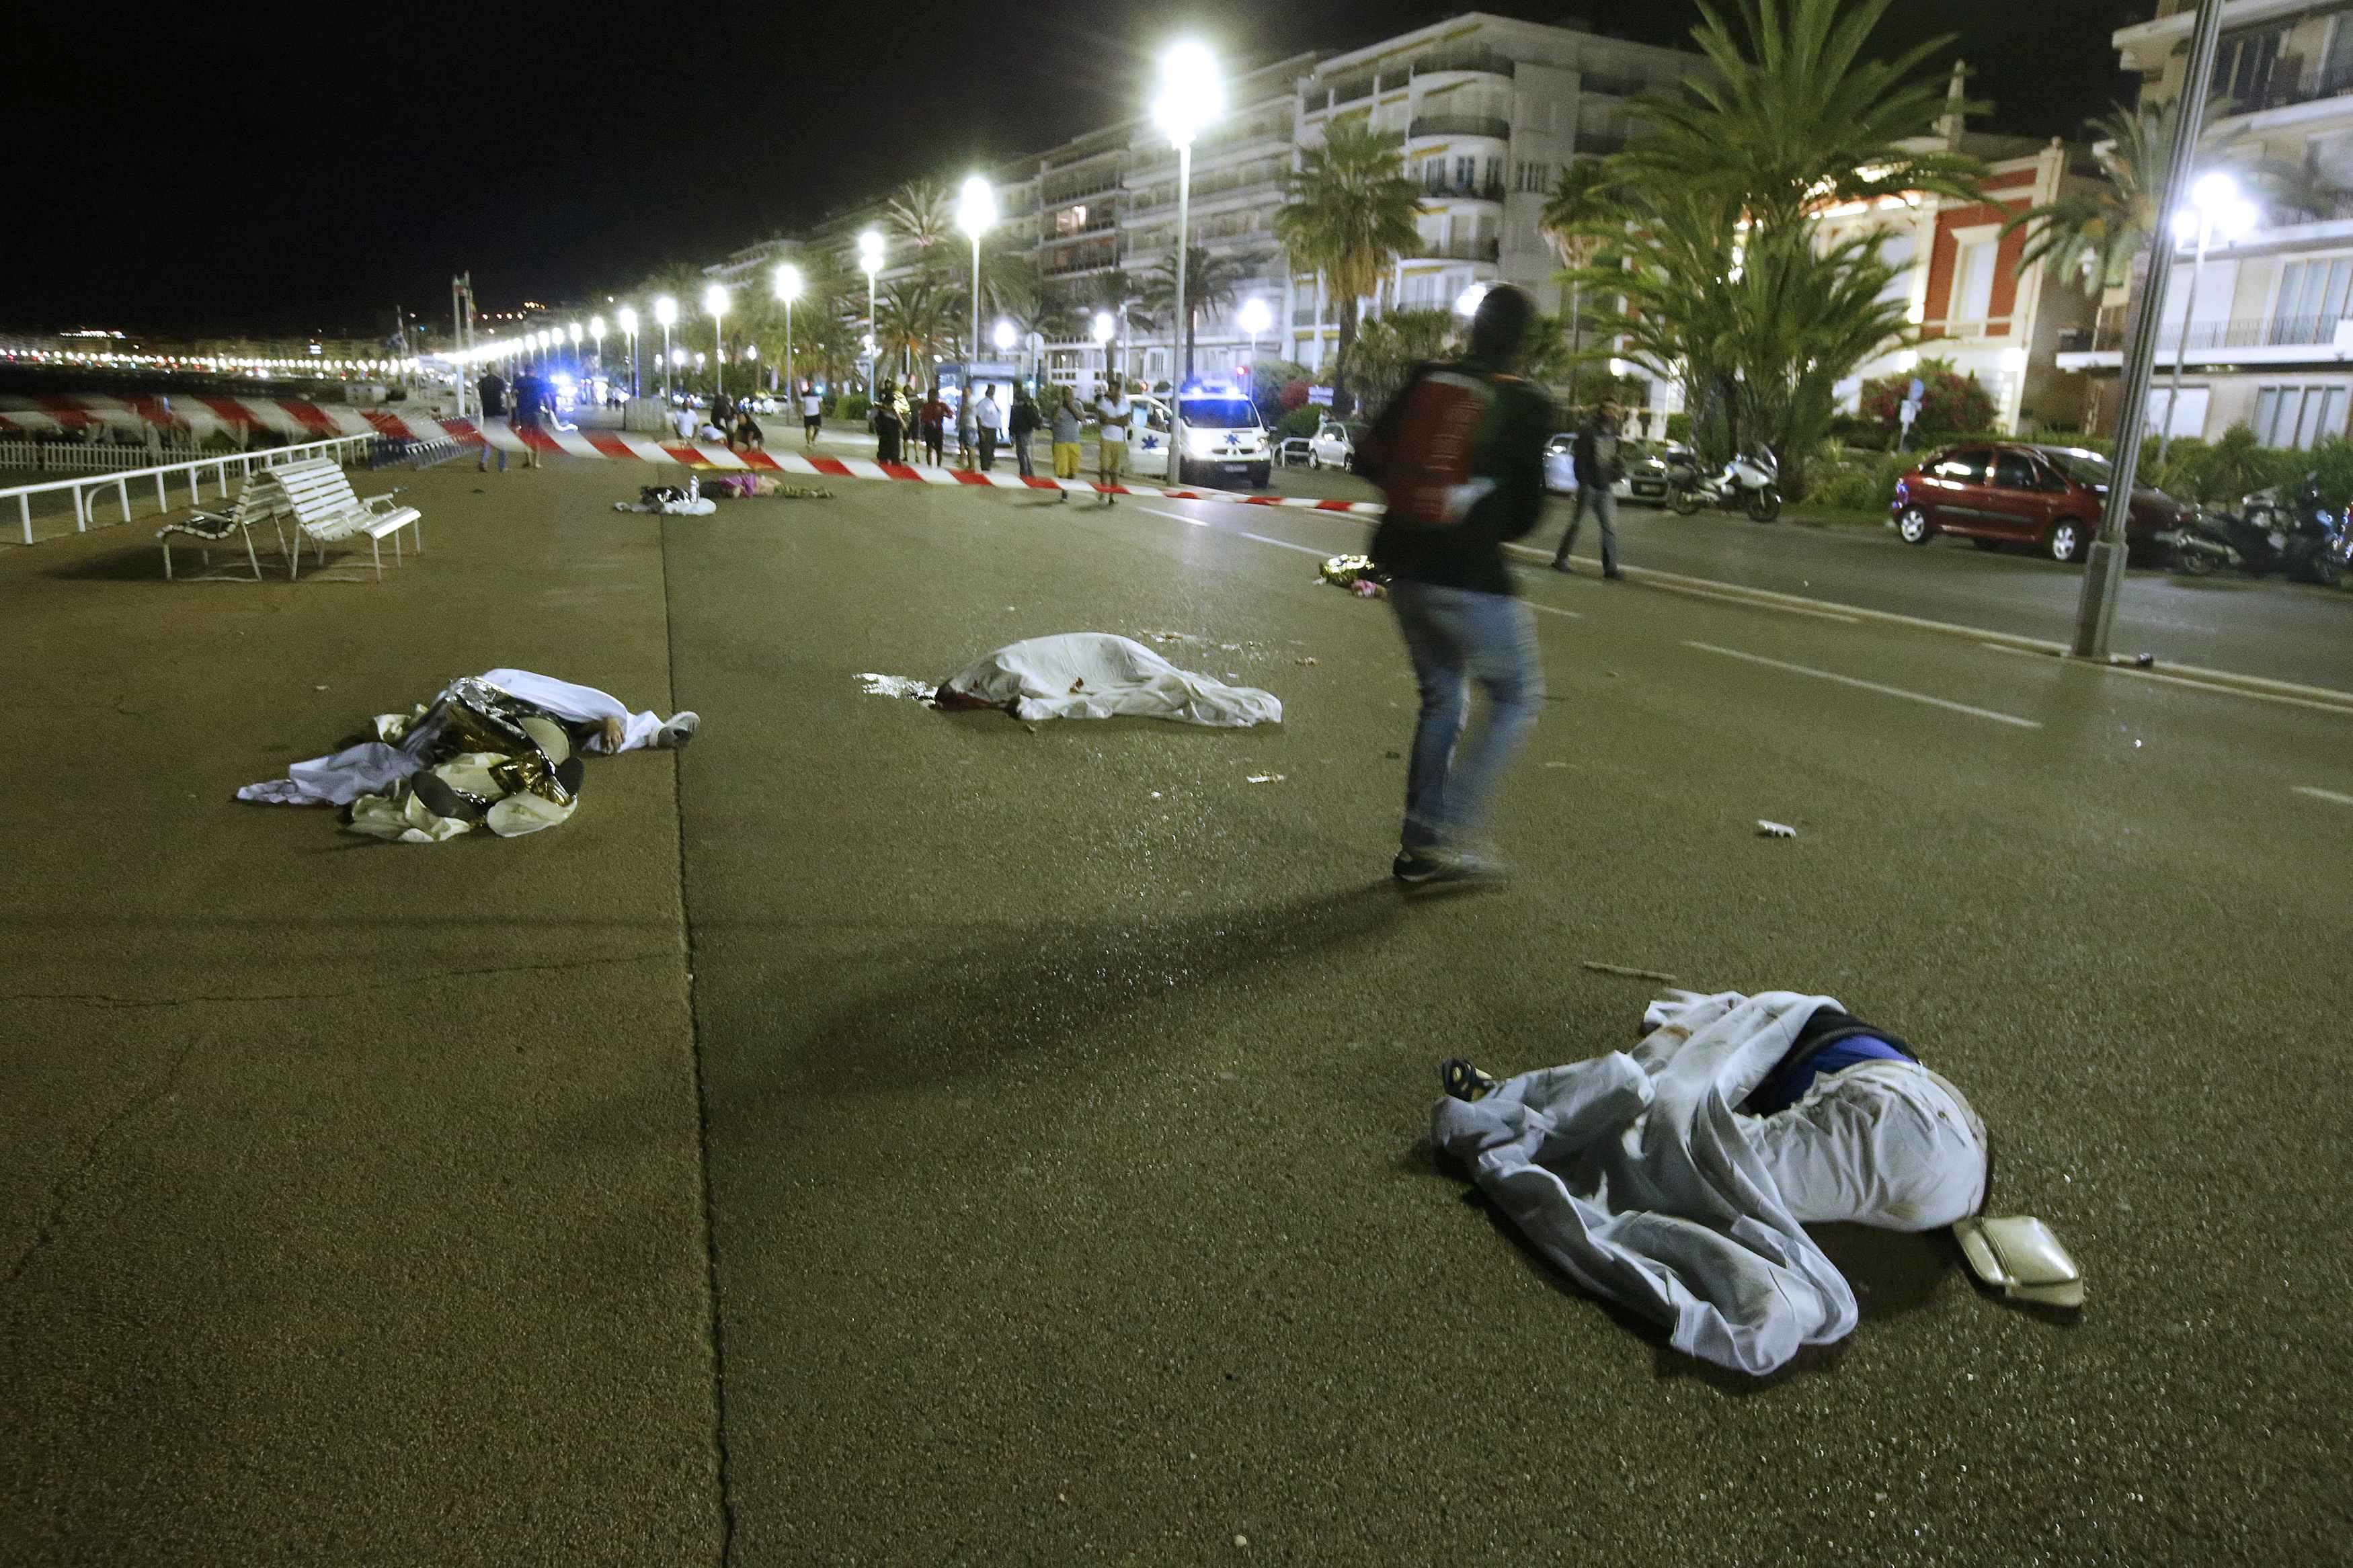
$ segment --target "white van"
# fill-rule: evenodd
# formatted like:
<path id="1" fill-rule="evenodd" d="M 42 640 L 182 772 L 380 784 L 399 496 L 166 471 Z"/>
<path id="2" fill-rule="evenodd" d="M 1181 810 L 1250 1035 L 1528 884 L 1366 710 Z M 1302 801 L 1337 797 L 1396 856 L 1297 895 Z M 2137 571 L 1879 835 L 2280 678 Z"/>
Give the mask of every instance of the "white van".
<path id="1" fill-rule="evenodd" d="M 1136 418 L 1132 426 L 1130 468 L 1140 476 L 1160 477 L 1175 484 L 1238 485 L 1264 489 L 1270 484 L 1272 453 L 1270 433 L 1248 394 L 1226 383 L 1195 382 L 1176 394 L 1173 408 L 1156 398 L 1136 397 Z M 1169 454 L 1182 449 L 1172 466 Z"/>

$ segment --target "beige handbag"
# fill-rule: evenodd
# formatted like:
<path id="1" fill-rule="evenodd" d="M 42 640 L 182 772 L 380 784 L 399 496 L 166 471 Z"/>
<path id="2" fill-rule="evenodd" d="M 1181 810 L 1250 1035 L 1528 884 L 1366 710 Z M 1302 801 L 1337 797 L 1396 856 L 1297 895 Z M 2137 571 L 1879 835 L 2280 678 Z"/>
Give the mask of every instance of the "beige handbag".
<path id="1" fill-rule="evenodd" d="M 2000 1291 L 2006 1299 L 2040 1306 L 2075 1309 L 2082 1307 L 2085 1295 L 2080 1270 L 2051 1229 L 2040 1218 L 2020 1215 L 1989 1218 L 1978 1215 L 1956 1223 L 1952 1228 L 1969 1269 L 1982 1284 Z"/>

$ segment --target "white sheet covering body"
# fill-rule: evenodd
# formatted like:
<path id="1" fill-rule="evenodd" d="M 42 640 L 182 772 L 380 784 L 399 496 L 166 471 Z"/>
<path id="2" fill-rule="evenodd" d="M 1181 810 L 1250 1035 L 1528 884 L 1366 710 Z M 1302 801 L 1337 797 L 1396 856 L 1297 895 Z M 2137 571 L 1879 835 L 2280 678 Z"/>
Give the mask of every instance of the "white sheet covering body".
<path id="1" fill-rule="evenodd" d="M 1983 1130 L 1955 1089 L 1913 1064 L 1868 1064 L 1820 1079 L 1795 1107 L 1764 1119 L 1734 1110 L 1786 1055 L 1808 1017 L 1833 998 L 1778 993 L 1674 996 L 1645 1014 L 1652 1030 L 1633 1051 L 1514 1077 L 1476 1104 L 1441 1098 L 1433 1113 L 1433 1133 L 1540 1251 L 1586 1289 L 1621 1302 L 1668 1326 L 1675 1348 L 1721 1365 L 1759 1375 L 1782 1367 L 1803 1345 L 1836 1342 L 1855 1327 L 1858 1309 L 1848 1283 L 1803 1229 L 1799 1219 L 1849 1219 L 1915 1229 L 1952 1222 L 1983 1201 Z M 1968 1207 L 1932 1218 L 1937 1206 L 1966 1202 Z"/>
<path id="2" fill-rule="evenodd" d="M 996 650 L 942 682 L 942 689 L 990 706 L 1008 707 L 1021 720 L 1129 716 L 1157 718 L 1211 727 L 1243 727 L 1282 721 L 1281 700 L 1262 689 L 1231 686 L 1178 668 L 1136 641 L 1112 634 L 1071 633 L 1033 638 Z"/>
<path id="3" fill-rule="evenodd" d="M 248 784 L 237 791 L 237 799 L 267 804 L 347 806 L 363 796 L 385 794 L 394 784 L 423 770 L 435 733 L 428 726 L 409 727 L 397 745 L 379 741 L 362 742 L 330 754 L 290 765 L 287 778 Z M 650 711 L 632 712 L 609 693 L 515 668 L 501 668 L 486 672 L 479 679 L 569 721 L 599 721 L 604 731 L 590 738 L 582 750 L 605 755 L 650 745 L 663 721 Z M 607 743 L 617 733 L 617 744 Z"/>

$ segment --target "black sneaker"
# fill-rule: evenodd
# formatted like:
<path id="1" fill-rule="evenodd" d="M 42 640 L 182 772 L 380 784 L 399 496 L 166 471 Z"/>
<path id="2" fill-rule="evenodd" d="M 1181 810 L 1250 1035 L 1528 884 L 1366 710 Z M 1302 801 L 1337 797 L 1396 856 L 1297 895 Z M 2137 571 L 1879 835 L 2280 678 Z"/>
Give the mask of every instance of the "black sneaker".
<path id="1" fill-rule="evenodd" d="M 1416 885 L 1432 880 L 1440 875 L 1442 864 L 1433 854 L 1407 847 L 1401 849 L 1393 861 L 1391 871 L 1393 879 L 1401 884 Z"/>
<path id="2" fill-rule="evenodd" d="M 1500 863 L 1463 850 L 1434 848 L 1401 850 L 1392 866 L 1392 877 L 1406 889 L 1466 889 L 1498 884 L 1508 879 L 1508 872 Z"/>
<path id="3" fill-rule="evenodd" d="M 1573 574 L 1573 569 L 1567 559 L 1564 557 L 1556 557 L 1551 563 L 1551 569 L 1558 573 Z"/>
<path id="4" fill-rule="evenodd" d="M 1606 570 L 1601 574 L 1605 580 L 1621 580 L 1624 575 L 1621 572 L 1614 568 Z"/>
<path id="5" fill-rule="evenodd" d="M 1447 1096 L 1473 1104 L 1494 1091 L 1500 1080 L 1480 1069 L 1464 1058 L 1457 1058 L 1445 1060 L 1440 1067 L 1442 1090 Z"/>

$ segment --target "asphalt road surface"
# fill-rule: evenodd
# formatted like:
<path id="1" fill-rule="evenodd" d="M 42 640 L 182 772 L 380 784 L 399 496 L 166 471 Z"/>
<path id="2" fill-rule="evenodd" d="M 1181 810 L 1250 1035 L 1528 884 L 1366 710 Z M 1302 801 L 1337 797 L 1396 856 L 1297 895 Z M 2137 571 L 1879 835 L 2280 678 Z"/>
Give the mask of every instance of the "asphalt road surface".
<path id="1" fill-rule="evenodd" d="M 1889 529 L 1809 521 L 1798 515 L 1767 526 L 1712 511 L 1682 519 L 1666 510 L 1620 504 L 1620 534 L 1623 563 L 2060 643 L 2072 641 L 2084 573 L 2014 545 L 1988 552 L 1957 538 L 1939 537 L 1924 546 L 1906 546 Z M 2115 652 L 2344 691 L 2353 691 L 2353 585 L 2334 589 L 2229 573 L 2194 580 L 2156 567 L 2129 570 L 2112 633 Z M 1295 471 L 1279 473 L 1277 486 L 1288 491 L 1373 499 L 1372 488 L 1351 476 Z M 1550 554 L 1567 521 L 1569 502 L 1557 497 L 1525 556 L 1539 563 Z M 1577 557 L 1599 561 L 1599 530 L 1589 521 L 1580 533 Z"/>
<path id="2" fill-rule="evenodd" d="M 1414 695 L 1387 610 L 1317 583 L 1315 562 L 1362 539 L 1347 520 L 1203 503 L 1085 503 L 871 482 L 664 522 L 612 513 L 644 471 L 559 460 L 541 473 L 415 475 L 432 552 L 385 584 L 160 584 L 139 540 L 97 536 L 0 558 L 0 647 L 46 673 L 0 775 L 22 848 L 4 874 L 22 974 L 5 1007 L 9 1147 L 0 1559 L 12 1563 L 1324 1563 L 1493 1561 L 2303 1563 L 2342 1559 L 2353 1452 L 2339 960 L 2353 847 L 2353 718 L 1905 631 L 1532 570 L 1548 703 L 1495 825 L 1521 875 L 1502 891 L 1407 905 L 1387 883 Z M 1856 1333 L 1764 1382 L 1716 1373 L 1556 1279 L 1430 1155 L 1424 1137 L 1440 1057 L 1518 1070 L 1628 1043 L 1650 986 L 1581 968 L 1587 959 L 1673 973 L 1685 986 L 1822 989 L 1918 1043 L 1993 1128 L 2000 1208 L 2045 1216 L 2084 1262 L 2093 1297 L 2075 1321 L 2031 1317 L 1978 1294 L 1938 1238 L 1831 1235 L 1864 1304 Z M 322 816 L 229 807 L 222 794 L 459 672 L 512 660 L 705 716 L 689 752 L 594 763 L 577 817 L 537 838 L 414 848 L 350 842 Z M 1134 721 L 1028 724 L 862 694 L 860 671 L 936 678 L 1004 641 L 1068 629 L 1119 631 L 1285 700 L 1280 729 L 1219 733 Z"/>

